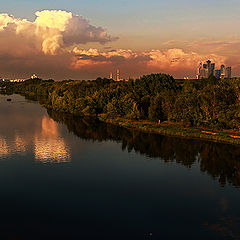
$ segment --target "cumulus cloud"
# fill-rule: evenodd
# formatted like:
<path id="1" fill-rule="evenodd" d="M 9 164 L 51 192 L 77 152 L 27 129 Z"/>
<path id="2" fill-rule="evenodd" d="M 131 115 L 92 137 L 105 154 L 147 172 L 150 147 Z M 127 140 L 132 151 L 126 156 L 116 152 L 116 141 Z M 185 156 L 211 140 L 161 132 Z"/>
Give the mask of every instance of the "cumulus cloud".
<path id="1" fill-rule="evenodd" d="M 134 63 L 150 61 L 151 60 L 150 56 L 148 56 L 142 53 L 133 52 L 132 50 L 125 50 L 121 49 L 117 50 L 113 50 L 105 52 L 99 52 L 99 50 L 95 49 L 84 50 L 80 50 L 74 47 L 73 52 L 75 55 L 75 59 L 72 64 L 73 69 L 74 68 L 78 68 L 84 65 L 84 61 L 88 60 L 88 63 L 95 64 L 101 64 L 101 65 L 105 64 L 110 63 L 118 65 L 119 64 L 123 64 L 127 62 L 129 64 L 133 64 Z"/>
<path id="2" fill-rule="evenodd" d="M 79 79 L 92 79 L 98 76 L 108 76 L 108 73 L 119 67 L 123 75 L 122 77 L 135 77 L 153 72 L 162 72 L 171 74 L 177 77 L 189 76 L 194 78 L 199 62 L 209 59 L 215 62 L 219 65 L 223 63 L 231 63 L 230 58 L 223 57 L 220 51 L 208 51 L 212 54 L 207 54 L 200 49 L 221 45 L 221 49 L 229 47 L 233 45 L 237 48 L 240 48 L 239 41 L 233 41 L 228 44 L 224 42 L 214 42 L 202 43 L 202 41 L 188 42 L 170 41 L 164 44 L 165 50 L 156 49 L 145 51 L 134 51 L 130 49 L 113 49 L 106 47 L 101 51 L 97 49 L 84 49 L 84 44 L 93 42 L 101 44 L 107 43 L 118 39 L 110 36 L 105 29 L 91 25 L 90 22 L 81 16 L 69 12 L 57 10 L 36 11 L 36 19 L 32 22 L 25 19 L 16 18 L 7 14 L 0 14 L 0 73 L 3 78 L 3 73 L 8 75 L 17 77 L 29 75 L 35 72 L 43 77 L 62 79 L 72 78 Z M 240 62 L 238 58 L 235 62 L 236 68 L 240 68 Z"/>
<path id="3" fill-rule="evenodd" d="M 172 69 L 173 70 L 181 68 L 184 69 L 193 69 L 193 68 L 198 66 L 199 63 L 207 60 L 208 59 L 212 60 L 214 62 L 218 65 L 225 63 L 226 58 L 222 56 L 213 54 L 207 55 L 198 54 L 195 52 L 185 52 L 181 49 L 173 48 L 175 49 L 169 49 L 164 51 L 158 50 L 153 50 L 149 52 L 145 53 L 146 54 L 150 56 L 152 60 L 151 60 L 149 64 L 153 66 L 160 66 L 164 68 Z"/>
<path id="4" fill-rule="evenodd" d="M 46 10 L 36 12 L 36 19 L 33 23 L 25 19 L 18 19 L 13 16 L 9 16 L 8 14 L 0 14 L 0 44 L 4 46 L 5 49 L 13 48 L 15 51 L 17 47 L 25 56 L 26 51 L 31 53 L 36 52 L 40 52 L 52 55 L 57 54 L 60 52 L 66 51 L 66 48 L 79 44 L 85 44 L 89 42 L 96 42 L 103 44 L 117 39 L 112 37 L 101 27 L 96 27 L 90 24 L 89 21 L 78 15 L 74 15 L 73 13 L 59 10 Z"/>
<path id="5" fill-rule="evenodd" d="M 105 66 L 110 65 L 117 66 L 121 66 L 128 69 L 132 66 L 132 72 L 144 73 L 153 71 L 156 72 L 160 71 L 170 73 L 174 73 L 178 72 L 187 73 L 191 72 L 193 77 L 195 73 L 195 70 L 200 62 L 210 59 L 217 64 L 223 64 L 227 58 L 221 56 L 212 54 L 210 55 L 204 55 L 198 54 L 194 52 L 186 52 L 181 49 L 176 48 L 165 50 L 153 50 L 149 51 L 135 52 L 131 50 L 123 50 L 123 49 L 104 52 L 100 52 L 97 49 L 81 50 L 74 48 L 72 53 L 75 53 L 71 67 L 75 69 L 80 69 L 86 67 L 86 65 Z"/>

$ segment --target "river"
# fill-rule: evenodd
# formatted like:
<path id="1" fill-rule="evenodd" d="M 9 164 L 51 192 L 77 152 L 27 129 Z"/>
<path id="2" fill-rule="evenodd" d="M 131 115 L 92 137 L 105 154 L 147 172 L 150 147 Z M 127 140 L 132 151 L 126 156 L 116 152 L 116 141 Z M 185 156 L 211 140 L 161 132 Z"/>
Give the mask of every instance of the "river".
<path id="1" fill-rule="evenodd" d="M 111 240 L 120 239 L 124 240 L 145 239 L 197 239 L 240 239 L 240 147 L 228 144 L 224 144 L 205 141 L 170 137 L 130 130 L 107 124 L 91 119 L 84 119 L 49 111 L 41 107 L 38 102 L 28 100 L 18 95 L 0 95 L 0 230 L 0 239 L 102 239 Z M 6 101 L 9 97 L 13 101 Z"/>

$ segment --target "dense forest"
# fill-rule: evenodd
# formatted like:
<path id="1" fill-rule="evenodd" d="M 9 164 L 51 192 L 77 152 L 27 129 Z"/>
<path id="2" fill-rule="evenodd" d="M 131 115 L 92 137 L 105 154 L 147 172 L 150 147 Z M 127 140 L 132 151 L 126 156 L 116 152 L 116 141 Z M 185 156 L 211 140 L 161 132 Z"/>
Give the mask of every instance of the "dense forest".
<path id="1" fill-rule="evenodd" d="M 94 81 L 65 81 L 57 82 L 38 79 L 30 80 L 20 83 L 9 83 L 7 88 L 14 92 L 38 98 L 39 101 L 48 109 L 69 113 L 80 116 L 87 115 L 92 115 L 97 116 L 104 113 L 107 118 L 115 118 L 120 117 L 128 119 L 140 120 L 177 122 L 191 126 L 206 126 L 219 129 L 240 129 L 240 80 L 236 79 L 229 79 L 219 80 L 212 76 L 208 79 L 196 80 L 185 80 L 183 81 L 175 80 L 172 76 L 164 74 L 150 74 L 135 80 L 117 82 L 110 79 L 103 78 L 98 78 Z"/>

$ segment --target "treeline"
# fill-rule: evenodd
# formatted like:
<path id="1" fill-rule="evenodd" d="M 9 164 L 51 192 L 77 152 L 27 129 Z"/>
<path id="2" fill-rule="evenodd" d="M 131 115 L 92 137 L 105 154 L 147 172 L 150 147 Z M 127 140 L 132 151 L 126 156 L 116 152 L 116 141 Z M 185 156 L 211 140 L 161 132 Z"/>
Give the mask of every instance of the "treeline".
<path id="1" fill-rule="evenodd" d="M 65 81 L 59 82 L 38 80 L 28 80 L 22 83 L 10 84 L 14 92 L 37 97 L 46 108 L 73 114 L 76 115 L 93 115 L 104 114 L 109 118 L 123 117 L 127 119 L 176 122 L 193 126 L 205 126 L 222 129 L 240 129 L 240 83 L 239 79 L 219 80 L 213 77 L 203 80 L 193 80 L 177 81 L 172 76 L 164 74 L 152 74 L 140 77 L 139 79 L 120 82 L 116 82 L 112 80 L 99 78 L 94 81 Z"/>

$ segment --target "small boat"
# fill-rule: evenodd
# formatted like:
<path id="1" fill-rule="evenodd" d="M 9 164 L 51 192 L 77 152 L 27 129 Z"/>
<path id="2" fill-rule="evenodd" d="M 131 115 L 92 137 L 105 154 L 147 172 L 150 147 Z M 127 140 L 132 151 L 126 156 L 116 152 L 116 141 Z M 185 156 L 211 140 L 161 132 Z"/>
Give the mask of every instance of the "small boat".
<path id="1" fill-rule="evenodd" d="M 12 99 L 8 98 L 7 101 L 12 101 Z"/>

